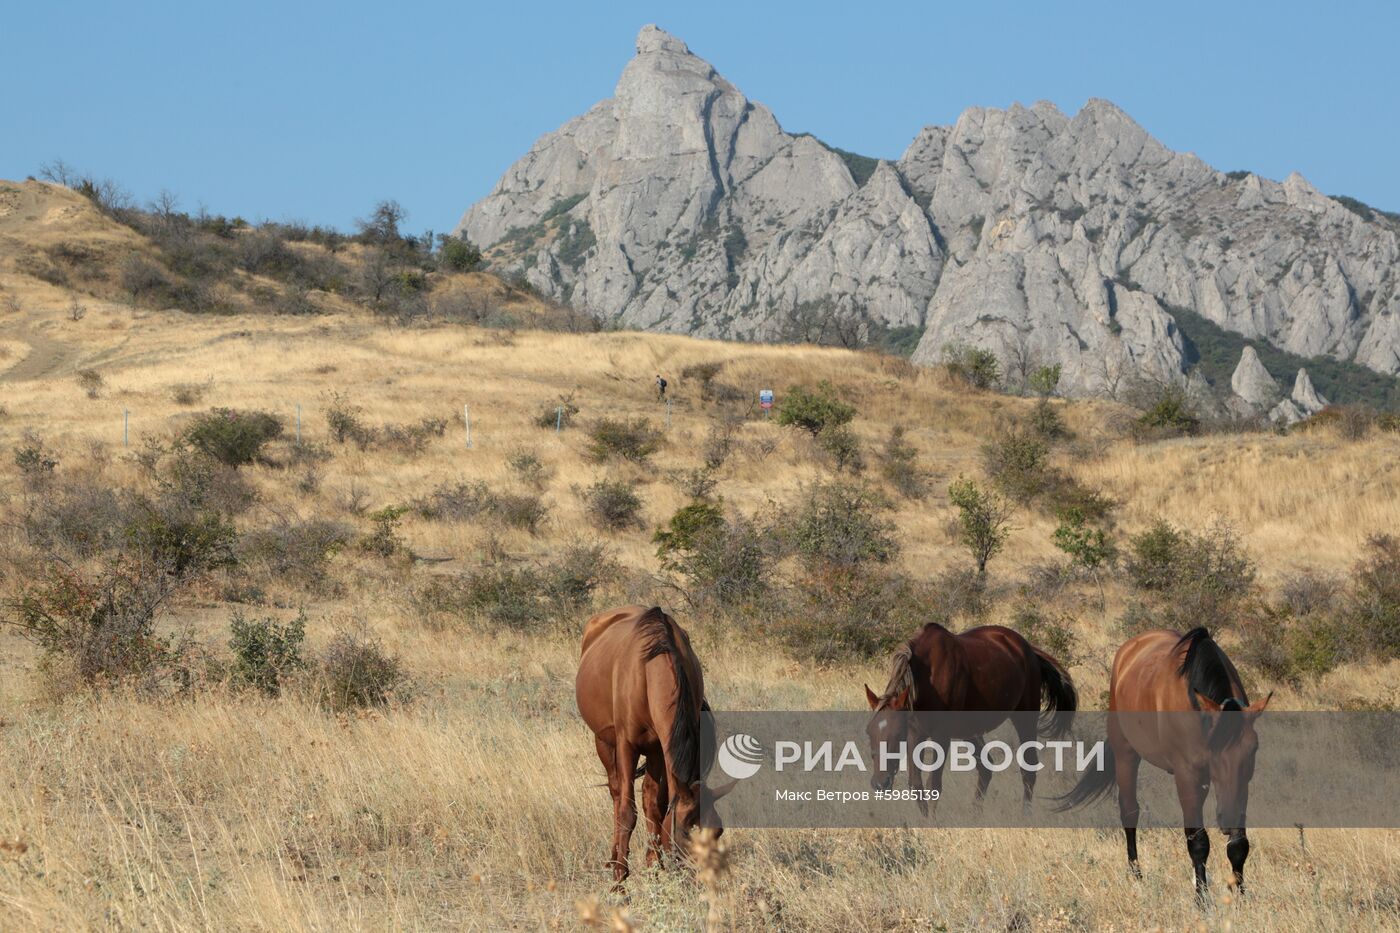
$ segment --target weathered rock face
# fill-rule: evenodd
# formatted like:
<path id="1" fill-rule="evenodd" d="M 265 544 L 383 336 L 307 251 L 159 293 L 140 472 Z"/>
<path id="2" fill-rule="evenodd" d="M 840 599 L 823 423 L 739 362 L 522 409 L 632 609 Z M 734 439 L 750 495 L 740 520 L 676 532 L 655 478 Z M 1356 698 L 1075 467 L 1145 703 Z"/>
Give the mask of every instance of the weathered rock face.
<path id="1" fill-rule="evenodd" d="M 1329 402 L 1317 392 L 1308 374 L 1306 369 L 1300 368 L 1296 376 L 1293 389 L 1290 398 L 1301 411 L 1308 415 L 1314 414 L 1326 407 Z"/>
<path id="2" fill-rule="evenodd" d="M 1240 360 L 1231 378 L 1231 387 L 1234 394 L 1251 405 L 1263 407 L 1272 405 L 1279 400 L 1279 387 L 1260 359 L 1253 346 L 1246 346 L 1242 352 Z"/>
<path id="3" fill-rule="evenodd" d="M 1168 151 L 1114 105 L 1094 99 L 1071 118 L 1050 104 L 969 110 L 951 127 L 926 127 L 895 164 L 883 163 L 860 185 L 840 155 L 810 137 L 788 134 L 765 107 L 748 99 L 676 38 L 648 25 L 612 97 L 540 140 L 463 219 L 458 231 L 483 247 L 498 271 L 523 274 L 543 292 L 629 326 L 747 339 L 865 337 L 874 326 L 922 328 L 916 362 L 934 362 L 948 343 L 967 342 L 991 348 L 1006 360 L 1063 365 L 1062 389 L 1075 393 L 1112 391 L 1126 372 L 1184 383 L 1192 352 L 1172 310 L 1187 309 L 1222 327 L 1304 356 L 1333 355 L 1388 373 L 1400 373 L 1400 223 L 1378 213 L 1366 217 L 1317 192 L 1296 174 L 1280 184 L 1248 174 L 1220 174 L 1194 156 Z"/>

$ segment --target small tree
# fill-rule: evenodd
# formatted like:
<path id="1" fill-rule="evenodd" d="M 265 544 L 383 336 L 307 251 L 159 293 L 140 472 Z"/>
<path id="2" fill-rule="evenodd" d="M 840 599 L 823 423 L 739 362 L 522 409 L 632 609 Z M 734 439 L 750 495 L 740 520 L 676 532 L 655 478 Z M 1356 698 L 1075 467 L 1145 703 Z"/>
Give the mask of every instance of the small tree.
<path id="1" fill-rule="evenodd" d="M 232 674 L 235 682 L 254 688 L 269 696 L 279 695 L 284 678 L 304 668 L 307 664 L 301 654 L 306 618 L 303 612 L 290 622 L 283 624 L 272 618 L 249 620 L 236 611 L 231 620 L 229 646 L 234 656 Z"/>
<path id="2" fill-rule="evenodd" d="M 778 424 L 786 426 L 794 426 L 806 431 L 815 437 L 826 428 L 848 424 L 856 414 L 855 407 L 839 399 L 830 383 L 822 380 L 813 391 L 803 386 L 790 386 L 778 409 Z"/>
<path id="3" fill-rule="evenodd" d="M 990 350 L 961 343 L 950 343 L 943 347 L 943 360 L 946 370 L 952 375 L 979 389 L 988 389 L 996 385 L 1001 377 L 1001 368 L 997 356 Z"/>
<path id="4" fill-rule="evenodd" d="M 960 476 L 948 488 L 950 500 L 959 510 L 960 541 L 969 551 L 975 561 L 979 577 L 985 577 L 986 565 L 990 558 L 1001 552 L 1009 535 L 1011 508 L 1007 502 L 993 492 L 981 490 L 972 480 Z"/>
<path id="5" fill-rule="evenodd" d="M 384 200 L 377 203 L 369 217 L 355 220 L 361 239 L 366 242 L 381 245 L 395 245 L 402 241 L 401 226 L 407 217 L 407 211 L 395 200 Z"/>
<path id="6" fill-rule="evenodd" d="M 1088 571 L 1100 589 L 1100 603 L 1104 602 L 1104 594 L 1100 573 L 1101 567 L 1111 564 L 1116 559 L 1117 549 L 1103 529 L 1089 526 L 1082 510 L 1078 508 L 1069 508 L 1062 514 L 1060 523 L 1052 535 L 1056 547 L 1070 556 L 1073 565 Z"/>
<path id="7" fill-rule="evenodd" d="M 482 258 L 480 250 L 465 239 L 445 234 L 439 236 L 439 261 L 444 268 L 457 272 L 472 272 L 481 264 Z"/>
<path id="8" fill-rule="evenodd" d="M 1036 394 L 1043 398 L 1047 398 L 1055 393 L 1062 374 L 1062 364 L 1056 364 L 1038 367 L 1030 374 L 1029 385 Z"/>

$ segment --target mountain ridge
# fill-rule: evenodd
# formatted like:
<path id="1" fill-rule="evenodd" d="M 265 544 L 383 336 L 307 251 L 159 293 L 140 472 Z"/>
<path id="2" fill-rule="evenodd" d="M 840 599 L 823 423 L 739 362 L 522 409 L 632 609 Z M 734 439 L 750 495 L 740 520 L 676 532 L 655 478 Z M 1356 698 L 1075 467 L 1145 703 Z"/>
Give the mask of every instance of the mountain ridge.
<path id="1" fill-rule="evenodd" d="M 1323 195 L 1295 172 L 1282 182 L 1215 170 L 1193 154 L 1170 151 L 1112 102 L 1093 97 L 1072 117 L 1047 100 L 1004 109 L 969 107 L 952 126 L 924 126 L 897 160 L 867 160 L 869 175 L 858 180 L 850 162 L 861 157 L 783 128 L 769 109 L 747 97 L 679 39 L 647 25 L 613 95 L 536 142 L 487 196 L 465 212 L 457 230 L 482 246 L 496 270 L 523 277 L 542 292 L 625 326 L 743 339 L 868 340 L 880 330 L 922 331 L 914 361 L 934 363 L 949 342 L 990 348 L 1006 362 L 1061 364 L 1067 393 L 1104 394 L 1123 369 L 1153 380 L 1188 384 L 1190 350 L 1172 309 L 1183 309 L 1225 330 L 1303 359 L 1331 358 L 1391 376 L 1400 371 L 1400 224 L 1383 212 Z"/>

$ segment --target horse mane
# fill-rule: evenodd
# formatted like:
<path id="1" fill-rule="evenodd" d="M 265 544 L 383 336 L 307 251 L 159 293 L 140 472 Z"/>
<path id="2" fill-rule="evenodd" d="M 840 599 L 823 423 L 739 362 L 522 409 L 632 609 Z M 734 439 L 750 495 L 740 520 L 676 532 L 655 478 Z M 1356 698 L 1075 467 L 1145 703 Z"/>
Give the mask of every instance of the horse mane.
<path id="1" fill-rule="evenodd" d="M 882 702 L 886 702 L 896 695 L 907 688 L 910 692 L 910 701 L 912 706 L 915 680 L 911 664 L 913 649 L 913 640 L 903 646 L 894 654 L 891 665 L 891 672 L 884 692 L 881 698 Z"/>
<path id="2" fill-rule="evenodd" d="M 1234 695 L 1236 677 L 1228 659 L 1204 626 L 1193 628 L 1178 640 L 1176 648 L 1186 647 L 1185 654 L 1177 673 L 1187 680 L 1188 697 L 1193 709 L 1200 710 L 1197 693 L 1220 705 L 1223 712 L 1241 712 L 1245 706 Z M 1223 716 L 1210 737 L 1210 746 L 1216 750 L 1225 747 L 1240 733 L 1243 723 L 1243 716 Z"/>
<path id="3" fill-rule="evenodd" d="M 676 683 L 675 712 L 667 742 L 667 751 L 677 778 L 690 783 L 701 779 L 703 759 L 707 757 L 702 735 L 701 712 L 695 703 L 685 660 L 675 640 L 670 617 L 659 607 L 652 607 L 638 620 L 638 627 L 644 639 L 643 660 L 648 661 L 665 655 L 669 656 Z"/>

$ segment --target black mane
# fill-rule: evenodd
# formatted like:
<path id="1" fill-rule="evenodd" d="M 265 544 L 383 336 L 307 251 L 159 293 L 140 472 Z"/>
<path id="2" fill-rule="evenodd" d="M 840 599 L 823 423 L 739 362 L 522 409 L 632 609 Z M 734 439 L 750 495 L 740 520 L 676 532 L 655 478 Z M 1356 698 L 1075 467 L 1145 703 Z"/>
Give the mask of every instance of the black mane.
<path id="1" fill-rule="evenodd" d="M 1240 712 L 1248 702 L 1234 669 L 1224 652 L 1214 641 L 1205 627 L 1196 627 L 1179 639 L 1176 649 L 1185 647 L 1186 651 L 1178 672 L 1187 682 L 1189 700 L 1193 709 L 1200 709 L 1197 694 L 1221 705 L 1223 712 Z M 1242 724 L 1242 717 L 1230 716 L 1222 719 L 1210 738 L 1211 746 L 1218 749 L 1225 746 L 1237 735 Z M 1235 696 L 1237 686 L 1240 697 Z"/>

